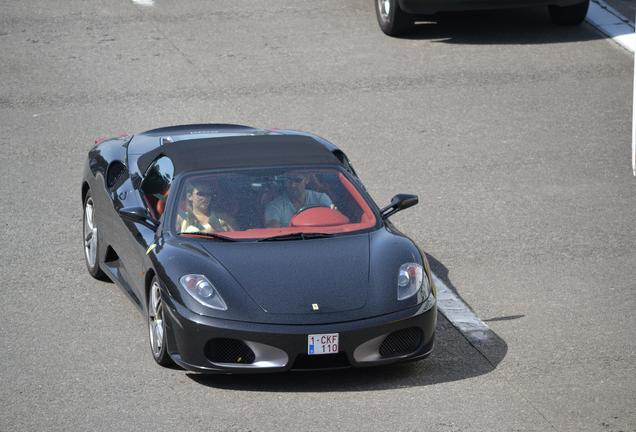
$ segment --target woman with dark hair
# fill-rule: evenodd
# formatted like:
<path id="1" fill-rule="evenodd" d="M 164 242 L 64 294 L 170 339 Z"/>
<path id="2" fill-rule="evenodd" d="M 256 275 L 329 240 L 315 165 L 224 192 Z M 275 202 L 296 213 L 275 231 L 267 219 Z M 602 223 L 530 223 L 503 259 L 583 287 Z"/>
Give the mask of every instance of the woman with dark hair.
<path id="1" fill-rule="evenodd" d="M 194 180 L 188 184 L 186 190 L 187 210 L 179 212 L 177 219 L 177 231 L 187 233 L 206 232 L 204 233 L 234 231 L 238 229 L 238 225 L 232 217 L 218 208 L 220 202 L 219 195 L 209 183 L 202 180 Z"/>

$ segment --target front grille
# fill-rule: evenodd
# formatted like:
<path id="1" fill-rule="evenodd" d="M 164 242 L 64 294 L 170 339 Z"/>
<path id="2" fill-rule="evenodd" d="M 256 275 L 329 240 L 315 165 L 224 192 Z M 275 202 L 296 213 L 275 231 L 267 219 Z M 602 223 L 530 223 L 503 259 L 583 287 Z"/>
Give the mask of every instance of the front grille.
<path id="1" fill-rule="evenodd" d="M 217 363 L 233 363 L 250 364 L 254 362 L 255 358 L 254 352 L 242 340 L 219 338 L 210 340 L 205 346 L 205 356 L 211 361 Z"/>
<path id="2" fill-rule="evenodd" d="M 389 357 L 407 354 L 416 351 L 422 342 L 423 335 L 422 330 L 416 327 L 412 327 L 393 332 L 386 337 L 379 348 L 379 354 L 383 357 Z"/>
<path id="3" fill-rule="evenodd" d="M 342 368 L 351 366 L 345 353 L 341 351 L 340 353 L 332 354 L 312 355 L 302 354 L 298 355 L 292 369 L 305 369 L 303 370 L 319 369 Z"/>

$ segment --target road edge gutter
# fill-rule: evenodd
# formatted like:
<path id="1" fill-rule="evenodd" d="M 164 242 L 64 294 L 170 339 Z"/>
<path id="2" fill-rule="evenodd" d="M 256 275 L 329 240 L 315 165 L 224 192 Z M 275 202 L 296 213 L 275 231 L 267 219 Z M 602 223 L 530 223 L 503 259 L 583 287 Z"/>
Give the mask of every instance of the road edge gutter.
<path id="1" fill-rule="evenodd" d="M 627 18 L 622 15 L 615 9 L 603 0 L 591 0 L 586 19 L 592 26 L 632 53 L 636 52 L 636 33 L 634 33 L 634 27 Z"/>

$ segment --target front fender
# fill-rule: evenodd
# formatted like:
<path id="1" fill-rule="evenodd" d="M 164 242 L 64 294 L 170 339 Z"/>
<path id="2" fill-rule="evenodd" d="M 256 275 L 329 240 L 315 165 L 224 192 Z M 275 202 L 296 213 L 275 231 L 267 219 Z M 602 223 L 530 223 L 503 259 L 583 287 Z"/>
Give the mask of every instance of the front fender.
<path id="1" fill-rule="evenodd" d="M 217 260 L 195 244 L 177 239 L 156 245 L 148 254 L 149 263 L 161 281 L 166 294 L 170 296 L 172 301 L 177 302 L 200 315 L 231 320 L 248 321 L 252 320 L 257 321 L 259 317 L 264 311 L 247 293 L 227 270 Z M 206 307 L 194 299 L 180 284 L 179 279 L 186 274 L 202 274 L 213 284 L 228 306 L 226 312 Z"/>
<path id="2" fill-rule="evenodd" d="M 430 270 L 428 264 L 424 256 L 412 240 L 396 230 L 381 229 L 371 234 L 370 279 L 375 287 L 376 299 L 387 306 L 387 312 L 392 312 L 412 307 L 426 300 L 419 291 L 413 296 L 403 300 L 397 300 L 397 279 L 400 266 L 405 263 L 412 262 L 422 265 L 425 271 L 425 275 L 431 283 Z"/>

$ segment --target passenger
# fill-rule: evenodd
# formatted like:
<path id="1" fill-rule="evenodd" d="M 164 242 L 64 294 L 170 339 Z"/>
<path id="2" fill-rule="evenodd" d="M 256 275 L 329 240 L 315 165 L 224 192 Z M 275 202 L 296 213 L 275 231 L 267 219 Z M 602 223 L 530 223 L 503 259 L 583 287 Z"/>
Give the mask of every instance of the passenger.
<path id="1" fill-rule="evenodd" d="M 295 214 L 301 209 L 312 206 L 316 206 L 333 207 L 333 203 L 327 194 L 311 190 L 306 188 L 309 178 L 308 174 L 304 172 L 292 171 L 287 174 L 285 180 L 285 193 L 272 201 L 266 206 L 265 213 L 266 227 L 287 227 Z"/>
<path id="2" fill-rule="evenodd" d="M 218 195 L 209 185 L 203 181 L 194 181 L 189 186 L 186 194 L 187 204 L 187 209 L 177 215 L 177 228 L 178 232 L 189 233 L 194 233 L 201 232 L 205 233 L 235 231 L 238 226 L 232 217 L 226 213 L 218 209 L 219 202 Z"/>

